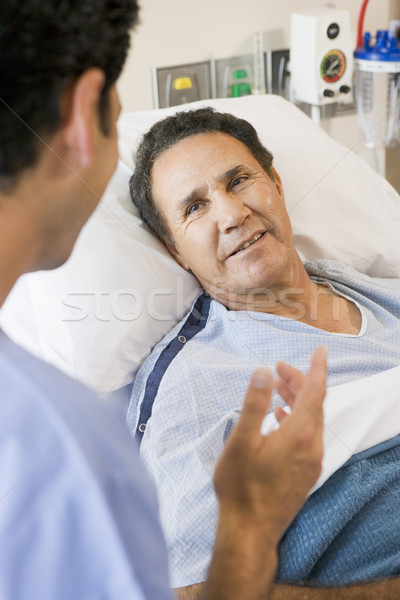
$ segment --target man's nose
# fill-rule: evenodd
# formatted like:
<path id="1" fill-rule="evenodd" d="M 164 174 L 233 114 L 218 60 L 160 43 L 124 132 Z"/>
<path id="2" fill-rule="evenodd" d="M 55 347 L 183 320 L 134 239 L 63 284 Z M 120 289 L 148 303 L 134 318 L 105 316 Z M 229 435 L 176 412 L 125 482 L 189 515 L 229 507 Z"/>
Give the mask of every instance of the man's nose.
<path id="1" fill-rule="evenodd" d="M 248 216 L 251 215 L 251 209 L 244 204 L 242 200 L 226 192 L 219 191 L 215 193 L 214 204 L 214 211 L 219 230 L 222 233 L 228 233 L 233 228 L 240 227 Z"/>

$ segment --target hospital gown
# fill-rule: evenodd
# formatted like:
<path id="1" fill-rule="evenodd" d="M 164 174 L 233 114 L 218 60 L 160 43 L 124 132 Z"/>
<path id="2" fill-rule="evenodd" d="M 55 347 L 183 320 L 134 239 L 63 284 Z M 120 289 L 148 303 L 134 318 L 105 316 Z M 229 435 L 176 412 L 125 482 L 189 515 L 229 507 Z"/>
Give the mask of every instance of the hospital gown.
<path id="1" fill-rule="evenodd" d="M 329 385 L 333 386 L 384 371 L 400 364 L 400 280 L 371 278 L 335 261 L 324 260 L 305 264 L 312 280 L 330 283 L 337 292 L 356 302 L 362 312 L 362 327 L 357 335 L 331 333 L 294 320 L 264 313 L 231 311 L 203 294 L 196 302 L 189 316 L 164 338 L 144 364 L 136 379 L 128 415 L 128 426 L 142 439 L 141 455 L 158 488 L 162 520 L 168 543 L 173 587 L 181 587 L 204 581 L 211 556 L 217 518 L 217 502 L 212 485 L 214 467 L 229 433 L 236 422 L 251 373 L 262 364 L 274 370 L 277 361 L 283 359 L 303 371 L 307 370 L 312 353 L 319 344 L 328 345 Z M 400 519 L 398 509 L 400 498 L 400 453 L 398 440 L 394 439 L 353 458 L 314 493 L 283 539 L 280 548 L 279 580 L 286 582 L 312 581 L 326 585 L 345 584 L 366 579 L 400 573 Z M 283 402 L 275 396 L 272 409 Z"/>

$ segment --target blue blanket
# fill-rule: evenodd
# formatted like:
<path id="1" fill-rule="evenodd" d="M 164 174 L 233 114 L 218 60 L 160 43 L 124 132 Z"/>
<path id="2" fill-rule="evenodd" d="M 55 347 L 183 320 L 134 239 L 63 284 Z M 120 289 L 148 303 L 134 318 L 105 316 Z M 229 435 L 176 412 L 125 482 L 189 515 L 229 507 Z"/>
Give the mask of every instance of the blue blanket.
<path id="1" fill-rule="evenodd" d="M 278 581 L 286 583 L 296 583 L 309 580 L 322 585 L 345 585 L 374 578 L 400 574 L 400 435 L 352 457 L 342 468 L 331 476 L 309 499 L 282 539 L 279 550 L 280 558 Z"/>

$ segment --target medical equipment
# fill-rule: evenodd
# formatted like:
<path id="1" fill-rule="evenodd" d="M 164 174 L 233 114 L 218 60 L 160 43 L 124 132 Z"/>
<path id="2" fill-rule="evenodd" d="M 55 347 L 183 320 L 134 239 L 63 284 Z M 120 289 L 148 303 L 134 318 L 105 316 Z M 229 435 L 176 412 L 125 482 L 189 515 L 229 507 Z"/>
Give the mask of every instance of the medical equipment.
<path id="1" fill-rule="evenodd" d="M 210 61 L 201 61 L 203 62 L 192 63 L 152 69 L 153 93 L 154 104 L 156 108 L 163 108 L 205 99 L 212 97 L 211 65 Z"/>
<path id="2" fill-rule="evenodd" d="M 370 148 L 400 146 L 400 21 L 391 21 L 389 30 L 378 30 L 373 38 L 369 32 L 362 34 L 363 19 L 368 0 L 364 0 L 360 14 L 357 47 L 354 53 L 355 63 L 355 96 L 360 127 L 365 135 L 366 146 Z"/>
<path id="3" fill-rule="evenodd" d="M 254 83 L 252 93 L 255 94 L 265 94 L 266 92 L 265 62 L 264 49 L 264 45 L 263 34 L 260 32 L 256 32 L 253 37 L 254 70 Z"/>
<path id="4" fill-rule="evenodd" d="M 320 107 L 334 103 L 350 103 L 352 99 L 352 84 L 353 62 L 350 26 L 350 16 L 348 11 L 339 11 L 328 8 L 318 8 L 293 13 L 291 17 L 291 38 L 290 57 L 291 93 L 293 101 L 306 103 L 312 106 L 311 114 L 315 120 L 319 120 Z"/>
<path id="5" fill-rule="evenodd" d="M 228 93 L 228 97 L 239 97 L 251 94 L 251 85 L 250 68 L 236 68 L 228 72 L 229 76 L 227 87 Z"/>

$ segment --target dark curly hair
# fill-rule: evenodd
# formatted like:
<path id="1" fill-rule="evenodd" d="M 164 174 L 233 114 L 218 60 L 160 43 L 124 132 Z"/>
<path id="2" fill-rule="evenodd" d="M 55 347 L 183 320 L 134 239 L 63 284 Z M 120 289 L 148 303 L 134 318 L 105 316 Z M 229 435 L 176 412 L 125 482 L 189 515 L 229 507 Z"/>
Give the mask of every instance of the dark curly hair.
<path id="1" fill-rule="evenodd" d="M 243 143 L 270 177 L 274 180 L 274 176 L 272 168 L 273 157 L 270 151 L 263 146 L 254 128 L 248 121 L 236 117 L 228 113 L 221 113 L 210 107 L 195 110 L 179 112 L 156 123 L 144 136 L 138 148 L 135 163 L 135 170 L 130 180 L 130 192 L 133 203 L 139 210 L 141 217 L 151 231 L 165 242 L 174 243 L 166 223 L 153 198 L 151 180 L 152 168 L 157 158 L 164 152 L 181 140 L 190 136 L 214 132 L 220 132 L 230 135 Z"/>
<path id="2" fill-rule="evenodd" d="M 23 169 L 34 165 L 40 153 L 40 137 L 51 135 L 60 125 L 59 98 L 65 87 L 89 68 L 98 67 L 104 72 L 106 80 L 99 104 L 100 123 L 104 134 L 108 132 L 109 91 L 121 72 L 130 43 L 129 30 L 137 23 L 139 6 L 136 0 L 6 0 L 2 5 L 0 14 L 0 189 L 8 188 L 16 183 L 16 179 Z"/>

